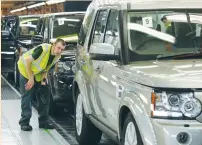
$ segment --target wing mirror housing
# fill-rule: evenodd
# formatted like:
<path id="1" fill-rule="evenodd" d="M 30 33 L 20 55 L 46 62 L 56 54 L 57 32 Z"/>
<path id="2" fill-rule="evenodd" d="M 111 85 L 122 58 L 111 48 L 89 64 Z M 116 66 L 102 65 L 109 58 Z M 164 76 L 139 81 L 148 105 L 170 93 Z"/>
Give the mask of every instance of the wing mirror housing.
<path id="1" fill-rule="evenodd" d="M 117 60 L 119 59 L 119 55 L 114 53 L 116 53 L 115 47 L 113 45 L 106 43 L 93 43 L 90 47 L 89 54 L 91 59 L 94 60 L 101 60 L 106 61 L 113 60 Z"/>

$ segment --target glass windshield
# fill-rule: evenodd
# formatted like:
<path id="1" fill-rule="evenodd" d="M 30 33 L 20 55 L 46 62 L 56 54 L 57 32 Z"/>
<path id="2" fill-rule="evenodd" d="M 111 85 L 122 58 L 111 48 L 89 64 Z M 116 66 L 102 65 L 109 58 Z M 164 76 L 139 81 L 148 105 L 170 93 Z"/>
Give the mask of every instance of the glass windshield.
<path id="1" fill-rule="evenodd" d="M 182 54 L 197 53 L 202 51 L 202 14 L 187 13 L 181 13 L 173 11 L 149 11 L 145 12 L 128 12 L 128 40 L 130 51 L 130 55 L 131 61 L 137 61 L 152 60 L 156 59 L 160 56 L 162 57 L 179 55 Z"/>
<path id="2" fill-rule="evenodd" d="M 74 41 L 74 40 L 77 41 L 78 39 L 78 33 L 79 33 L 82 22 L 83 16 L 67 16 L 63 15 L 65 16 L 56 16 L 54 20 L 54 24 L 53 29 L 52 38 L 63 38 Z"/>
<path id="3" fill-rule="evenodd" d="M 36 34 L 37 24 L 39 23 L 40 17 L 20 17 L 20 24 L 19 35 L 34 35 Z"/>

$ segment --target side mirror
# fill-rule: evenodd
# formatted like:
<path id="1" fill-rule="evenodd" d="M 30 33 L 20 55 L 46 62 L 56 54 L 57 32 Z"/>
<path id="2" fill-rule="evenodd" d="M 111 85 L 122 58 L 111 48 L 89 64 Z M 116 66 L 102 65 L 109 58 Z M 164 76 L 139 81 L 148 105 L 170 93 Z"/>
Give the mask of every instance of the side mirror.
<path id="1" fill-rule="evenodd" d="M 118 58 L 118 55 L 115 55 L 115 49 L 113 45 L 106 43 L 95 43 L 90 46 L 90 50 L 89 53 L 92 60 L 101 60 L 105 61 L 112 60 L 118 60 L 119 56 Z"/>

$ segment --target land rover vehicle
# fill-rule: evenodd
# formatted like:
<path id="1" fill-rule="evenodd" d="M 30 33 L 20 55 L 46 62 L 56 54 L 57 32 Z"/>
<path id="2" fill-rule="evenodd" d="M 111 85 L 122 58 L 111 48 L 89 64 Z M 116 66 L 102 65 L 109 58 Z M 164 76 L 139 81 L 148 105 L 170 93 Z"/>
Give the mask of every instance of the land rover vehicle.
<path id="1" fill-rule="evenodd" d="M 41 28 L 41 31 L 38 31 L 38 35 L 42 35 L 45 43 L 54 43 L 57 38 L 61 38 L 65 40 L 66 41 L 66 45 L 65 50 L 62 54 L 62 56 L 58 63 L 49 72 L 48 77 L 51 93 L 50 114 L 55 115 L 59 114 L 63 109 L 67 107 L 69 108 L 73 108 L 72 89 L 72 84 L 74 76 L 75 68 L 75 58 L 76 52 L 75 52 L 78 39 L 78 36 L 85 12 L 61 12 L 63 13 L 58 13 L 46 14 L 42 17 L 40 21 L 39 28 Z"/>
<path id="2" fill-rule="evenodd" d="M 76 72 L 73 84 L 73 93 L 75 104 L 75 126 L 77 142 L 81 145 L 94 145 L 99 142 L 103 131 L 119 144 L 124 145 L 177 145 L 181 144 L 192 145 L 202 145 L 202 140 L 201 136 L 202 130 L 202 51 L 202 13 L 201 9 L 202 1 L 196 0 L 192 1 L 188 0 L 131 0 L 121 1 L 117 0 L 106 1 L 98 0 L 92 2 L 88 8 L 81 29 L 79 37 L 76 60 Z"/>
<path id="3" fill-rule="evenodd" d="M 22 52 L 26 51 L 31 48 L 33 47 L 31 46 L 37 45 L 41 43 L 41 42 L 42 41 L 37 38 L 39 41 L 35 41 L 35 45 L 31 40 L 35 40 L 34 36 L 35 34 L 37 24 L 40 17 L 40 15 L 31 15 L 27 16 L 6 16 L 2 17 L 2 25 L 1 29 L 2 31 L 1 35 L 2 33 L 1 43 L 2 41 L 1 48 L 1 69 L 3 73 L 8 73 L 9 78 L 13 79 L 14 82 L 17 87 L 18 85 L 18 81 L 19 75 L 17 67 L 17 63 L 19 56 Z M 23 51 L 19 46 L 19 42 L 26 43 L 23 48 Z"/>

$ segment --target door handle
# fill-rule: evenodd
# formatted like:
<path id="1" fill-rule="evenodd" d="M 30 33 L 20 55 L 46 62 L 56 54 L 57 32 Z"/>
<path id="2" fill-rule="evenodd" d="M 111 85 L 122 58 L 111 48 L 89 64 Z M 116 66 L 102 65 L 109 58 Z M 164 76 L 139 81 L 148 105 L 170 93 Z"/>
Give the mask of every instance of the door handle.
<path id="1" fill-rule="evenodd" d="M 86 65 L 86 61 L 82 60 L 80 61 L 81 65 Z"/>
<path id="2" fill-rule="evenodd" d="M 101 73 L 101 70 L 98 66 L 95 70 L 98 74 Z"/>

